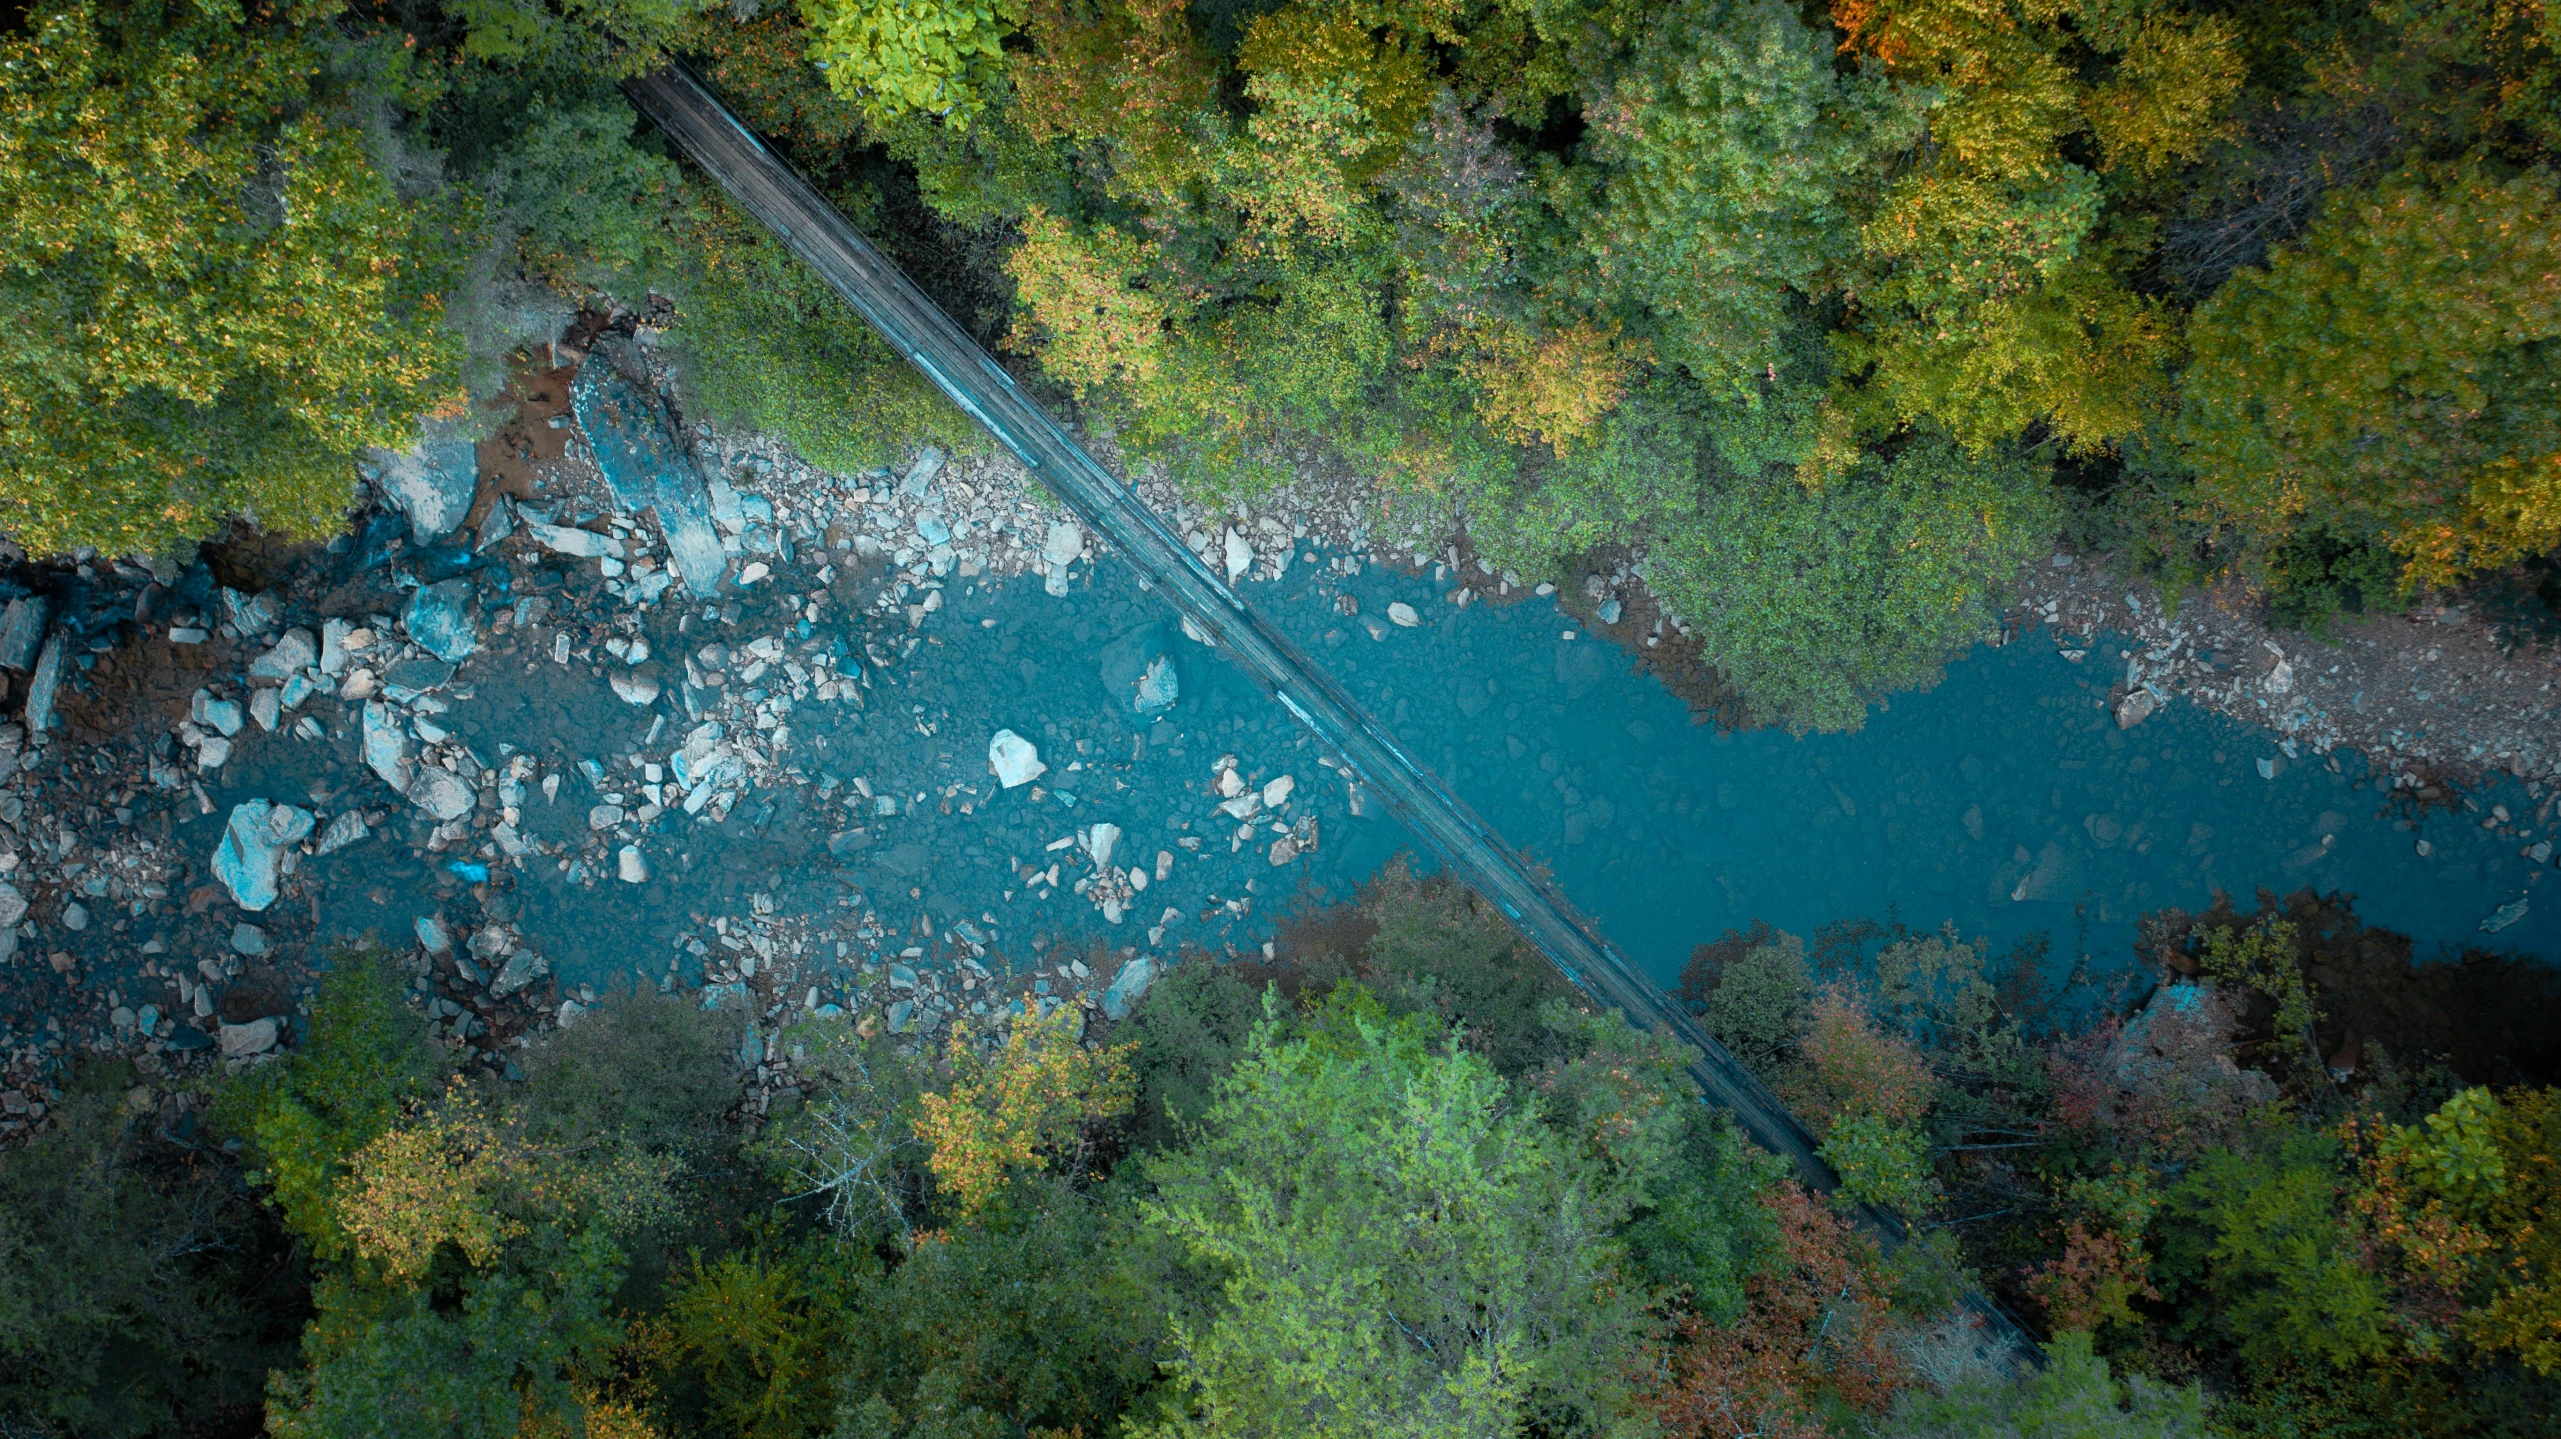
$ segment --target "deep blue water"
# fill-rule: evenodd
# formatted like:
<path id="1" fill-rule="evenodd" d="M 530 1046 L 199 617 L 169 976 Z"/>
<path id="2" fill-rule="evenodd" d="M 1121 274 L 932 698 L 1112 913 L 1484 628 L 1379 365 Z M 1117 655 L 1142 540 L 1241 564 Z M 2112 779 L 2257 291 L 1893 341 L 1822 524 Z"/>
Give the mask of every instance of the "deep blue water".
<path id="1" fill-rule="evenodd" d="M 1898 696 L 1856 734 L 1810 737 L 1704 728 L 1620 647 L 1592 638 L 1545 600 L 1459 609 L 1436 597 L 1447 585 L 1373 564 L 1353 579 L 1300 563 L 1283 580 L 1245 588 L 1589 912 L 1616 943 L 1668 982 L 1696 944 L 1757 919 L 1803 933 L 1842 918 L 1954 926 L 1999 945 L 2045 933 L 2059 966 L 2086 954 L 2095 974 L 2128 969 L 2136 916 L 2164 906 L 2205 907 L 2215 889 L 2349 890 L 2364 920 L 2412 934 L 2421 953 L 2485 942 L 2547 958 L 2561 954 L 2561 903 L 2527 887 L 2533 864 L 2471 814 L 2431 812 L 2414 832 L 2397 827 L 2355 756 L 2283 762 L 2271 781 L 2255 765 L 2279 754 L 2269 736 L 2181 703 L 2122 733 L 2102 707 L 2112 645 L 2075 666 L 2038 636 L 1963 656 L 1934 690 Z M 520 869 L 516 921 L 569 982 L 635 969 L 653 979 L 700 916 L 746 913 L 753 894 L 839 938 L 875 914 L 882 957 L 962 923 L 1019 964 L 1054 943 L 1138 948 L 1257 946 L 1291 905 L 1343 898 L 1409 841 L 1374 805 L 1363 818 L 1311 740 L 1109 559 L 1056 598 L 1035 579 L 948 582 L 943 608 L 911 634 L 904 616 L 826 621 L 807 638 L 906 657 L 874 668 L 865 707 L 804 701 L 791 712 L 792 760 L 812 783 L 759 787 L 720 825 L 670 813 L 638 837 L 657 875 L 638 887 L 538 859 Z M 664 760 L 688 727 L 677 714 L 645 745 L 656 712 L 620 704 L 587 667 L 534 663 L 500 645 L 464 666 L 474 693 L 442 718 L 489 764 L 511 743 L 563 776 L 557 803 L 527 799 L 528 834 L 574 839 L 601 791 L 574 768 L 578 758 Z M 229 804 L 258 794 L 307 804 L 309 787 L 407 812 L 354 758 L 352 713 L 318 699 L 338 738 L 321 745 L 250 733 L 223 778 L 216 815 L 181 825 L 182 843 L 209 854 Z M 322 929 L 405 936 L 417 912 L 456 909 L 455 880 L 392 837 L 314 861 Z M 1068 888 L 1084 866 L 1050 845 L 1102 820 L 1122 827 L 1118 864 L 1172 855 L 1170 871 L 1117 926 Z M 1313 817 L 1322 839 L 1312 853 L 1274 868 L 1267 816 L 1243 842 L 1210 786 L 1224 754 L 1256 785 L 1287 773 L 1297 785 L 1283 821 Z M 1130 719 L 1104 678 L 1112 645 L 1174 654 L 1183 698 L 1163 719 Z M 650 620 L 659 654 L 789 632 L 750 606 L 735 625 L 665 609 Z M 987 741 L 1002 726 L 1034 740 L 1051 769 L 1039 786 L 1000 792 L 986 772 Z M 1371 616 L 1404 599 L 1426 622 L 1376 639 L 1332 603 L 1346 589 Z M 2535 908 L 2493 941 L 2477 925 L 2502 903 L 2532 892 Z M 1059 888 L 1020 882 L 1020 862 L 1059 865 Z M 2478 797 L 2532 819 L 2520 785 Z M 902 812 L 849 803 L 858 777 Z"/>

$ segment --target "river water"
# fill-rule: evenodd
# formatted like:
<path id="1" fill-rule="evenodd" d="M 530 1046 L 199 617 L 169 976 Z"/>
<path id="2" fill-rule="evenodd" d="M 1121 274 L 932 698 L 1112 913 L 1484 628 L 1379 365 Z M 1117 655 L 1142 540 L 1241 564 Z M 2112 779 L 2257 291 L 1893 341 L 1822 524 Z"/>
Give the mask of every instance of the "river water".
<path id="1" fill-rule="evenodd" d="M 1441 597 L 1454 581 L 1304 550 L 1282 579 L 1243 586 L 1493 824 L 1543 865 L 1613 941 L 1668 983 L 1696 944 L 1759 919 L 1802 934 L 1843 918 L 1945 925 L 2001 945 L 2045 935 L 2058 968 L 2081 960 L 2098 976 L 2130 970 L 2134 919 L 2160 906 L 2205 907 L 2216 889 L 2349 890 L 2364 920 L 2413 935 L 2420 957 L 2471 944 L 2561 956 L 2561 899 L 2546 901 L 2517 837 L 2481 827 L 2492 802 L 2534 819 L 2521 786 L 2476 793 L 2480 813 L 2431 811 L 2407 829 L 2352 757 L 2286 759 L 2263 733 L 2182 704 L 2122 732 L 2104 707 L 2112 644 L 2074 664 L 2038 635 L 1963 656 L 1934 690 L 1898 696 L 1856 734 L 1810 737 L 1704 728 L 1618 645 L 1584 632 L 1546 599 L 1459 608 Z M 603 658 L 555 665 L 542 629 L 486 638 L 438 718 L 487 766 L 530 755 L 522 832 L 570 848 L 518 864 L 512 920 L 568 985 L 629 973 L 702 982 L 715 917 L 790 925 L 827 999 L 849 998 L 866 964 L 929 967 L 968 947 L 1027 971 L 1064 953 L 1252 949 L 1293 906 L 1344 898 L 1409 840 L 1321 759 L 1312 741 L 1107 556 L 1055 597 L 1036 578 L 947 580 L 938 611 L 801 618 L 755 596 L 725 612 L 667 602 L 650 613 L 660 656 L 771 636 L 797 653 L 826 648 L 869 677 L 861 700 L 790 705 L 783 777 L 747 789 L 720 823 L 677 809 L 616 831 L 648 856 L 650 880 L 619 883 L 611 855 L 577 854 L 597 803 L 641 804 L 642 764 L 670 762 L 692 725 L 673 694 L 644 709 L 614 698 Z M 421 913 L 458 921 L 455 872 L 394 834 L 306 864 L 322 931 L 406 937 Z M 250 732 L 222 777 L 215 812 L 180 825 L 181 844 L 209 854 L 231 804 L 250 797 L 403 807 L 359 762 L 350 709 L 335 706 L 325 744 Z M 1149 878 L 1116 923 L 1075 888 L 1096 823 L 1122 830 L 1111 863 Z M 1163 716 L 1139 718 L 1105 678 L 1158 651 L 1174 658 L 1181 697 Z M 1035 784 L 1000 790 L 987 771 L 988 740 L 1001 726 L 1034 741 L 1050 771 Z M 1254 789 L 1289 776 L 1285 807 L 1244 824 L 1222 810 L 1217 767 L 1224 756 Z M 558 594 L 574 605 L 593 568 L 560 561 Z M 2529 913 L 2492 939 L 2480 921 L 2522 896 Z M 1403 601 L 1420 625 L 1363 624 Z"/>

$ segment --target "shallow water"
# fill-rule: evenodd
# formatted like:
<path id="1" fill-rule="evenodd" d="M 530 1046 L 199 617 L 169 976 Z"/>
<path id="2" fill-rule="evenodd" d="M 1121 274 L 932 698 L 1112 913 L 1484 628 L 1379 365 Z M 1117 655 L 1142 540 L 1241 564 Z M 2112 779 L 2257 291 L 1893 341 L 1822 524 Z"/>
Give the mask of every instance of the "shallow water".
<path id="1" fill-rule="evenodd" d="M 2421 953 L 2483 942 L 2548 958 L 2561 953 L 2561 899 L 2491 939 L 2478 922 L 2527 888 L 2534 865 L 2472 815 L 2431 812 L 2414 833 L 2397 827 L 2355 758 L 2284 760 L 2267 736 L 2185 704 L 2121 733 L 2103 707 L 2111 644 L 2076 666 L 2038 637 L 1965 656 L 1933 691 L 1899 696 L 1856 734 L 1805 738 L 1704 729 L 1621 648 L 1575 631 L 1549 600 L 1456 609 L 1431 580 L 1373 564 L 1351 578 L 1302 562 L 1282 580 L 1245 587 L 1507 836 L 1546 866 L 1612 940 L 1669 983 L 1695 944 L 1758 918 L 1801 933 L 1846 917 L 1956 928 L 1999 944 L 2049 934 L 2058 967 L 2084 955 L 2096 974 L 2129 969 L 2134 918 L 2160 906 L 2204 907 L 2215 889 L 2346 889 L 2366 921 L 2412 934 Z M 752 789 L 723 824 L 668 813 L 638 838 L 656 873 L 642 886 L 539 857 L 520 867 L 514 919 L 566 983 L 702 970 L 681 946 L 717 914 L 799 917 L 822 955 L 932 963 L 958 933 L 1026 969 L 1053 944 L 1156 950 L 1258 946 L 1291 905 L 1342 898 L 1409 841 L 1373 804 L 1365 816 L 1301 730 L 1108 559 L 1055 598 L 1035 579 L 947 582 L 944 606 L 911 635 L 904 616 L 831 620 L 809 634 L 853 656 L 911 654 L 873 667 L 865 705 L 804 702 L 791 710 L 789 758 L 810 782 Z M 574 766 L 579 758 L 664 760 L 685 732 L 672 697 L 647 710 L 620 703 L 597 672 L 503 650 L 464 665 L 471 694 L 440 719 L 490 764 L 511 744 L 563 777 L 557 801 L 526 800 L 528 836 L 576 840 L 603 791 L 636 786 L 620 767 L 594 786 Z M 321 930 L 405 937 L 420 912 L 457 913 L 456 879 L 395 835 L 313 862 Z M 333 743 L 246 743 L 224 775 L 216 814 L 181 826 L 182 844 L 209 853 L 229 804 L 260 794 L 299 802 L 312 786 L 409 814 L 354 757 L 351 723 L 332 718 Z M 1268 815 L 1245 836 L 1217 807 L 1213 762 L 1230 753 L 1251 783 L 1294 778 L 1286 822 L 1315 819 L 1314 851 L 1275 868 Z M 1123 828 L 1116 864 L 1168 868 L 1117 926 L 1068 886 L 1087 869 L 1077 849 L 1048 847 L 1102 820 Z M 1140 722 L 1106 684 L 1107 648 L 1135 632 L 1177 658 L 1183 694 L 1166 717 Z M 672 605 L 651 620 L 660 654 L 785 631 L 748 613 L 732 626 L 694 611 L 679 636 Z M 986 772 L 987 741 L 1002 726 L 1034 740 L 1051 769 L 1038 785 L 1000 791 Z M 1344 590 L 1371 616 L 1404 599 L 1426 622 L 1376 638 L 1333 605 Z M 1056 889 L 1017 877 L 1024 862 L 1059 867 Z M 2478 795 L 2529 817 L 2521 786 Z M 857 777 L 902 811 L 890 817 L 856 794 Z"/>

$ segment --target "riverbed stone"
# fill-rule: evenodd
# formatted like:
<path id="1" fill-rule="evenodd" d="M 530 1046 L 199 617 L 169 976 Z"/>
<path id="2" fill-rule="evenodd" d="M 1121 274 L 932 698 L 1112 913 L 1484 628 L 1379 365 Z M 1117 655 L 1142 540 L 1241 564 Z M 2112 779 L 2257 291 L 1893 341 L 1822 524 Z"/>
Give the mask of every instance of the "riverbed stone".
<path id="1" fill-rule="evenodd" d="M 43 734 L 53 729 L 56 716 L 56 701 L 65 661 L 66 644 L 62 635 L 57 632 L 45 641 L 28 686 L 28 696 L 24 711 L 24 721 L 30 734 Z"/>
<path id="2" fill-rule="evenodd" d="M 1003 788 L 1011 789 L 1036 779 L 1046 772 L 1047 766 L 1040 760 L 1036 746 L 1009 729 L 999 729 L 991 739 L 989 751 L 989 765 Z"/>
<path id="3" fill-rule="evenodd" d="M 1419 627 L 1422 622 L 1418 611 L 1412 606 L 1402 601 L 1389 603 L 1387 610 L 1388 619 L 1397 627 Z"/>
<path id="4" fill-rule="evenodd" d="M 1112 855 L 1123 832 L 1119 826 L 1105 822 L 1095 824 L 1087 830 L 1085 847 L 1097 870 L 1107 868 L 1110 864 Z"/>
<path id="5" fill-rule="evenodd" d="M 230 938 L 231 947 L 235 952 L 245 956 L 256 956 L 266 954 L 270 947 L 267 935 L 261 927 L 244 921 L 235 925 Z"/>
<path id="6" fill-rule="evenodd" d="M 469 510 L 477 480 L 476 443 L 459 420 L 427 420 L 417 445 L 403 453 L 374 450 L 375 482 L 388 505 L 408 518 L 413 539 L 420 545 L 432 544 L 459 526 Z"/>
<path id="7" fill-rule="evenodd" d="M 476 796 L 471 786 L 457 775 L 433 764 L 419 769 L 407 792 L 409 800 L 441 822 L 452 822 L 470 813 L 475 806 Z"/>
<path id="8" fill-rule="evenodd" d="M 577 558 L 603 559 L 610 558 L 620 559 L 623 554 L 623 546 L 611 536 L 580 528 L 560 526 L 531 521 L 527 526 L 527 532 L 536 542 L 557 553 Z"/>
<path id="9" fill-rule="evenodd" d="M 267 1053 L 275 1049 L 279 1038 L 279 1022 L 270 1015 L 240 1025 L 226 1024 L 219 1026 L 218 1034 L 220 1055 L 226 1059 L 244 1058 Z"/>
<path id="10" fill-rule="evenodd" d="M 947 461 L 945 453 L 935 446 L 925 446 L 901 480 L 900 490 L 904 497 L 914 500 L 924 499 L 933 480 L 939 476 Z"/>
<path id="11" fill-rule="evenodd" d="M 478 650 L 478 641 L 467 612 L 471 591 L 468 580 L 454 579 L 420 587 L 413 595 L 402 619 L 410 638 L 441 660 L 454 664 Z"/>
<path id="12" fill-rule="evenodd" d="M 318 649 L 313 636 L 306 629 L 296 628 L 285 632 L 274 645 L 251 662 L 247 673 L 251 681 L 279 684 L 318 660 Z"/>
<path id="13" fill-rule="evenodd" d="M 50 599 L 43 595 L 30 595 L 9 601 L 4 613 L 0 613 L 0 667 L 24 673 L 34 664 L 44 639 L 50 612 Z"/>
<path id="14" fill-rule="evenodd" d="M 1102 1006 L 1107 1017 L 1116 1022 L 1126 1019 L 1134 1006 L 1156 979 L 1156 962 L 1143 955 L 1126 962 L 1102 997 Z"/>
<path id="15" fill-rule="evenodd" d="M 2158 708 L 2158 700 L 2149 689 L 2138 687 L 2129 692 L 2118 702 L 2115 712 L 2116 723 L 2120 730 L 2132 728 L 2149 718 Z"/>
<path id="16" fill-rule="evenodd" d="M 212 860 L 212 870 L 240 908 L 253 912 L 262 911 L 275 902 L 282 854 L 286 847 L 298 843 L 312 831 L 315 820 L 310 812 L 291 805 L 275 805 L 263 798 L 255 798 L 234 806 Z"/>
<path id="17" fill-rule="evenodd" d="M 406 794 L 410 780 L 410 761 L 408 755 L 408 734 L 397 709 L 382 701 L 369 701 L 364 704 L 362 719 L 362 755 L 369 768 L 396 791 Z"/>

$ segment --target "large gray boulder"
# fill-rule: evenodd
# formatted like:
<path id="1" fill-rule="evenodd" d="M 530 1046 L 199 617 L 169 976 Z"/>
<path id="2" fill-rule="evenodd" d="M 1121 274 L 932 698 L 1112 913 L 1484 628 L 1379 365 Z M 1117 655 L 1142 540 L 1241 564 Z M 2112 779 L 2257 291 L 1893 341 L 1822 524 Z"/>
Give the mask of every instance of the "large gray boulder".
<path id="1" fill-rule="evenodd" d="M 408 452 L 373 451 L 372 458 L 377 468 L 375 482 L 386 503 L 409 519 L 413 538 L 422 545 L 437 541 L 461 525 L 470 508 L 477 482 L 476 443 L 457 420 L 430 420 L 424 424 L 420 443 Z"/>

